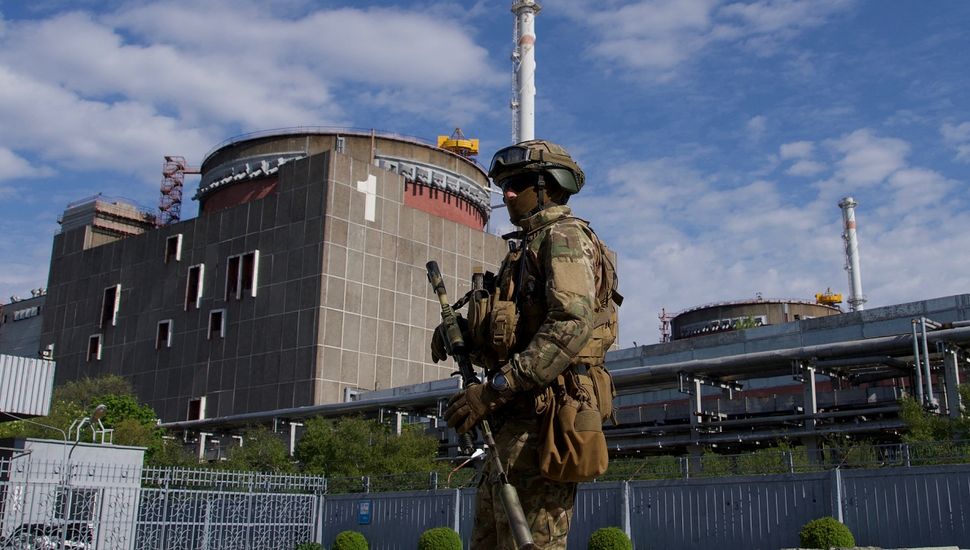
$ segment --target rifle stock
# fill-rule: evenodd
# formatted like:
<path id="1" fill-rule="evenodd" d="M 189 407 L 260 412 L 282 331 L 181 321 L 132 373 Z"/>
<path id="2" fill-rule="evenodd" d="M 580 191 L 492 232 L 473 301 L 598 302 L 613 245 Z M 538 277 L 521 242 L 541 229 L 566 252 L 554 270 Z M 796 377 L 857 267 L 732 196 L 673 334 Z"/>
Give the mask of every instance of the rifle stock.
<path id="1" fill-rule="evenodd" d="M 472 365 L 457 316 L 449 301 L 443 279 L 437 262 L 429 261 L 426 265 L 428 280 L 438 298 L 441 309 L 442 322 L 445 328 L 446 344 L 449 353 L 458 365 L 463 389 L 481 382 Z M 535 548 L 530 529 L 515 488 L 509 481 L 500 457 L 487 419 L 482 419 L 479 423 L 485 443 L 488 449 L 487 453 L 500 485 L 499 494 L 518 550 L 530 550 Z M 474 451 L 474 439 L 471 431 L 460 436 L 461 444 L 469 455 Z"/>

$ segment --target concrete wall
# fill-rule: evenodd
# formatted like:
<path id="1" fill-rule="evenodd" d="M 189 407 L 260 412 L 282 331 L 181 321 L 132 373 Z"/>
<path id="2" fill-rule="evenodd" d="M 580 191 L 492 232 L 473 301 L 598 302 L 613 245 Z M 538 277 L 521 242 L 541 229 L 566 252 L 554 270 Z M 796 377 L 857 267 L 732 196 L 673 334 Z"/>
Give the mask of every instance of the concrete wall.
<path id="1" fill-rule="evenodd" d="M 0 306 L 0 354 L 37 358 L 40 350 L 40 339 L 42 327 L 42 318 L 45 308 L 46 296 L 41 295 Z"/>
<path id="2" fill-rule="evenodd" d="M 278 172 L 278 191 L 265 197 L 94 248 L 84 249 L 86 227 L 55 236 L 41 344 L 55 343 L 59 382 L 107 373 L 121 374 L 132 381 L 140 399 L 147 401 L 165 421 L 185 420 L 190 400 L 205 397 L 205 418 L 257 411 L 343 401 L 345 389 L 366 391 L 448 377 L 451 369 L 431 364 L 428 349 L 431 329 L 439 322 L 437 306 L 426 280 L 424 265 L 430 258 L 438 260 L 454 298 L 467 290 L 473 265 L 495 269 L 507 248 L 498 237 L 404 206 L 404 178 L 369 163 L 370 139 L 357 138 L 346 143 L 347 155 L 325 151 L 283 165 Z M 259 250 L 257 296 L 225 299 L 228 257 Z M 203 291 L 199 308 L 184 309 L 189 266 L 204 264 Z M 121 298 L 116 325 L 99 326 L 105 287 L 121 284 Z M 226 337 L 209 340 L 208 321 L 213 310 L 225 310 Z M 412 148 L 418 154 L 459 163 L 443 152 L 386 140 L 381 147 Z M 172 345 L 156 349 L 158 322 L 172 320 Z M 181 234 L 181 259 L 164 262 L 166 239 Z M 101 360 L 87 360 L 89 338 L 101 334 Z M 259 142 L 236 154 L 265 154 L 269 145 Z M 357 187 L 373 176 L 377 193 L 370 196 Z M 325 148 L 326 139 L 315 135 L 312 150 Z M 220 153 L 208 160 L 217 163 Z"/>

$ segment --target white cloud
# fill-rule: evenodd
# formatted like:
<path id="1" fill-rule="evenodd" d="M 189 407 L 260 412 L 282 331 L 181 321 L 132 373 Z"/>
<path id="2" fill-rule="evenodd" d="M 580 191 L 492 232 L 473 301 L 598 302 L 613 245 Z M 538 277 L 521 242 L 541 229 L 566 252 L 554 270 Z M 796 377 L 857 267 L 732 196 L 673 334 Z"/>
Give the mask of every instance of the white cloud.
<path id="1" fill-rule="evenodd" d="M 826 169 L 826 165 L 813 159 L 814 151 L 814 143 L 810 141 L 798 141 L 780 145 L 779 156 L 781 160 L 790 160 L 795 159 L 795 161 L 790 167 L 785 170 L 785 174 L 798 177 L 812 176 L 822 172 Z"/>
<path id="2" fill-rule="evenodd" d="M 964 122 L 957 125 L 946 123 L 941 127 L 940 131 L 945 143 L 956 151 L 956 159 L 965 162 L 970 162 L 970 122 Z"/>
<path id="3" fill-rule="evenodd" d="M 177 119 L 159 115 L 149 106 L 133 102 L 108 103 L 85 100 L 61 88 L 0 67 L 0 123 L 5 129 L 0 144 L 16 144 L 20 148 L 33 150 L 43 159 L 69 165 L 72 169 L 91 170 L 108 168 L 129 174 L 140 174 L 157 184 L 161 155 L 175 151 L 204 151 L 216 141 L 214 136 L 206 136 L 199 130 L 181 127 Z"/>
<path id="4" fill-rule="evenodd" d="M 965 122 L 957 125 L 946 123 L 941 127 L 941 133 L 947 143 L 958 143 L 968 141 L 970 141 L 970 122 Z"/>
<path id="5" fill-rule="evenodd" d="M 44 177 L 52 175 L 53 171 L 49 168 L 44 166 L 34 166 L 28 161 L 9 149 L 0 146 L 0 182 L 7 180 L 26 178 Z M 2 190 L 0 190 L 0 197 L 3 197 Z M 7 188 L 9 191 L 13 188 Z"/>
<path id="6" fill-rule="evenodd" d="M 828 158 L 812 160 L 813 155 L 830 153 L 837 169 L 830 180 L 802 186 L 789 180 L 754 179 L 737 186 L 726 183 L 734 179 L 700 167 L 703 160 L 692 158 L 663 158 L 630 162 L 612 169 L 597 195 L 576 197 L 577 214 L 595 220 L 598 233 L 619 252 L 621 292 L 630 299 L 621 311 L 621 344 L 656 341 L 659 309 L 671 312 L 711 302 L 749 298 L 760 292 L 766 297 L 810 299 L 821 290 L 847 291 L 839 199 L 850 192 L 860 204 L 857 210 L 864 289 L 872 307 L 970 291 L 970 274 L 966 274 L 963 251 L 970 247 L 970 197 L 956 193 L 968 183 L 950 179 L 934 170 L 908 163 L 909 143 L 896 137 L 879 136 L 865 128 L 823 142 L 819 151 L 807 140 L 780 145 L 779 157 L 797 161 L 787 170 L 827 169 Z"/>
<path id="7" fill-rule="evenodd" d="M 970 162 L 970 144 L 962 144 L 957 147 L 957 154 L 956 158 L 963 161 Z"/>
<path id="8" fill-rule="evenodd" d="M 780 158 L 784 160 L 793 159 L 802 159 L 810 157 L 814 148 L 813 142 L 809 141 L 799 141 L 780 145 L 779 152 Z"/>
<path id="9" fill-rule="evenodd" d="M 0 128 L 0 148 L 29 152 L 31 156 L 75 170 L 114 169 L 156 185 L 161 154 L 201 154 L 226 136 L 241 131 L 304 125 L 351 125 L 351 110 L 374 107 L 411 116 L 445 117 L 457 125 L 489 110 L 483 98 L 486 90 L 505 82 L 505 76 L 489 66 L 487 50 L 477 45 L 461 25 L 416 9 L 317 9 L 296 18 L 284 10 L 275 13 L 251 1 L 197 3 L 181 1 L 126 4 L 120 11 L 99 15 L 77 11 L 10 25 L 0 39 Z"/>
<path id="10" fill-rule="evenodd" d="M 809 160 L 799 160 L 786 170 L 785 173 L 789 175 L 799 177 L 814 176 L 826 170 L 826 166 L 820 162 Z"/>
<path id="11" fill-rule="evenodd" d="M 798 29 L 814 27 L 824 24 L 831 16 L 847 9 L 853 2 L 846 0 L 801 1 L 797 0 L 762 0 L 754 2 L 733 2 L 720 9 L 718 14 L 723 17 L 740 20 L 748 34 L 767 34 L 781 32 L 788 32 Z"/>
<path id="12" fill-rule="evenodd" d="M 590 53 L 609 62 L 618 63 L 642 76 L 661 81 L 673 78 L 678 67 L 699 55 L 714 44 L 736 45 L 758 55 L 769 55 L 781 44 L 793 38 L 805 29 L 820 26 L 850 8 L 855 2 L 847 0 L 769 0 L 751 3 L 735 3 L 723 4 L 715 0 L 646 0 L 599 2 L 588 0 L 565 0 L 558 7 L 579 24 L 590 27 L 595 34 Z"/>
<path id="13" fill-rule="evenodd" d="M 748 120 L 746 124 L 747 129 L 752 138 L 756 140 L 761 138 L 764 134 L 767 126 L 767 118 L 763 115 L 756 115 Z"/>
<path id="14" fill-rule="evenodd" d="M 910 145 L 902 140 L 894 138 L 883 138 L 876 136 L 870 129 L 860 129 L 838 139 L 827 142 L 830 147 L 845 156 L 838 162 L 837 177 L 850 186 L 863 186 L 877 184 L 883 181 L 891 174 L 906 165 L 906 157 L 910 151 Z"/>
<path id="15" fill-rule="evenodd" d="M 596 229 L 620 253 L 621 291 L 634 306 L 623 311 L 623 343 L 651 341 L 656 334 L 657 316 L 662 306 L 671 311 L 714 301 L 753 297 L 758 291 L 770 296 L 810 295 L 826 285 L 835 285 L 841 263 L 833 262 L 832 277 L 818 276 L 818 270 L 807 268 L 814 257 L 839 254 L 837 218 L 816 206 L 794 204 L 776 181 L 758 180 L 730 188 L 718 176 L 697 170 L 689 159 L 662 158 L 649 161 L 631 162 L 611 170 L 604 191 L 592 197 L 577 196 L 576 207 L 580 214 L 597 220 Z"/>

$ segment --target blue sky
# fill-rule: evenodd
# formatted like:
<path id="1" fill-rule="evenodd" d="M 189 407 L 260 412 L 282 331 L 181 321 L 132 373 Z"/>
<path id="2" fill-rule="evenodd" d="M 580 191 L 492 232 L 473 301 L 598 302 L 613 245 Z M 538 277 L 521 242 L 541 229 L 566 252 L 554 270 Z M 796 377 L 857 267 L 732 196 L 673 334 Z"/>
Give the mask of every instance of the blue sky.
<path id="1" fill-rule="evenodd" d="M 871 307 L 970 291 L 970 109 L 969 2 L 799 0 L 547 0 L 537 20 L 537 135 L 565 144 L 586 169 L 589 184 L 572 204 L 621 255 L 622 344 L 656 342 L 659 309 L 674 311 L 709 302 L 765 296 L 808 299 L 828 287 L 847 293 L 838 202 L 846 194 L 857 198 L 863 286 Z M 372 128 L 433 139 L 457 126 L 482 141 L 483 159 L 509 142 L 511 1 L 186 1 L 0 0 L 0 296 L 23 295 L 45 283 L 55 221 L 68 203 L 100 192 L 155 207 L 163 155 L 178 154 L 197 164 L 221 140 L 244 132 L 300 125 L 333 125 Z M 196 215 L 194 201 L 183 206 L 183 217 Z"/>

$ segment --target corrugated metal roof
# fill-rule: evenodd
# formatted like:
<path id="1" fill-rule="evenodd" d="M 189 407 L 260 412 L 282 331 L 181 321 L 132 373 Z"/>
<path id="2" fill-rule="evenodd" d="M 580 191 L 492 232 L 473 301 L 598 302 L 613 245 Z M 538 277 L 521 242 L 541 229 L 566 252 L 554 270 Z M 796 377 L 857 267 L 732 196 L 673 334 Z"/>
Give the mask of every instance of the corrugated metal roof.
<path id="1" fill-rule="evenodd" d="M 33 358 L 4 355 L 0 355 L 0 413 L 28 416 L 44 416 L 49 413 L 54 380 L 55 362 Z"/>

